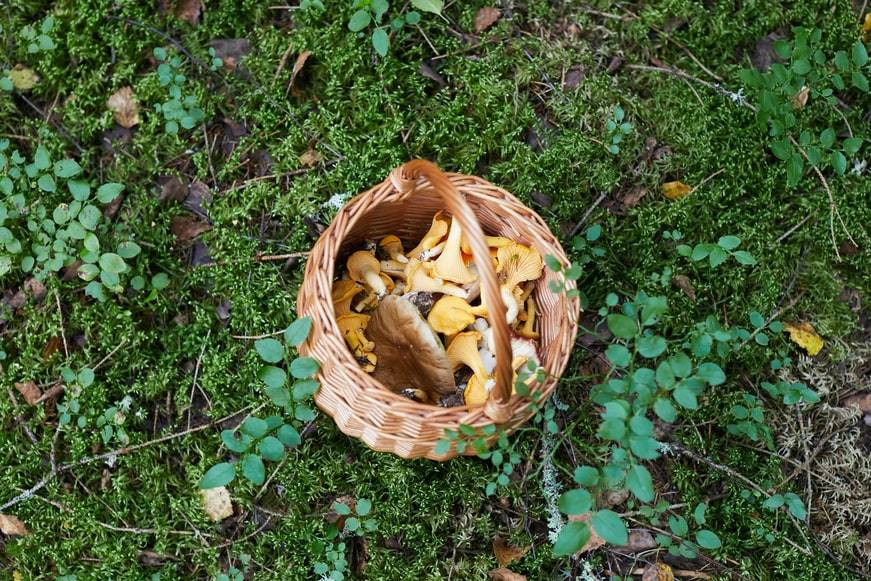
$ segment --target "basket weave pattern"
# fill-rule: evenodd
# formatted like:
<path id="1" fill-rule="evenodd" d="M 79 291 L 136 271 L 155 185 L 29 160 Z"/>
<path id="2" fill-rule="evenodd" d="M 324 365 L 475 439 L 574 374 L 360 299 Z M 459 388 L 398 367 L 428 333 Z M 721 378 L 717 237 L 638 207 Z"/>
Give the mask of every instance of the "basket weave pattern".
<path id="1" fill-rule="evenodd" d="M 346 345 L 337 323 L 330 296 L 336 267 L 367 239 L 376 240 L 393 233 L 412 248 L 428 229 L 434 213 L 447 207 L 454 215 L 473 222 L 471 229 L 463 228 L 473 247 L 486 248 L 481 233 L 503 236 L 535 248 L 543 256 L 551 254 L 563 263 L 567 262 L 563 249 L 539 216 L 506 191 L 478 177 L 441 172 L 432 163 L 416 160 L 394 169 L 386 180 L 349 201 L 319 238 L 310 253 L 298 299 L 298 314 L 311 317 L 313 325 L 309 338 L 300 348 L 300 352 L 322 363 L 318 378 L 322 385 L 314 397 L 318 407 L 331 416 L 344 433 L 360 439 L 372 449 L 391 452 L 405 458 L 448 459 L 456 455 L 455 449 L 439 456 L 434 449 L 446 429 L 456 430 L 461 423 L 479 428 L 495 422 L 511 430 L 530 419 L 529 399 L 510 395 L 510 378 L 497 377 L 498 390 L 494 388 L 487 406 L 442 408 L 415 402 L 389 390 L 362 370 Z M 570 290 L 574 284 L 546 268 L 533 293 L 538 311 L 539 352 L 542 366 L 549 375 L 544 382 L 531 384 L 531 390 L 549 395 L 566 365 L 576 336 L 579 299 L 550 291 L 548 284 L 559 279 Z M 503 354 L 511 351 L 506 334 L 500 341 L 498 329 L 493 327 Z M 497 360 L 503 370 L 511 359 L 502 364 L 497 344 Z M 504 307 L 493 310 L 504 318 Z M 486 294 L 485 279 L 482 275 L 482 294 Z M 468 446 L 466 454 L 475 453 Z"/>

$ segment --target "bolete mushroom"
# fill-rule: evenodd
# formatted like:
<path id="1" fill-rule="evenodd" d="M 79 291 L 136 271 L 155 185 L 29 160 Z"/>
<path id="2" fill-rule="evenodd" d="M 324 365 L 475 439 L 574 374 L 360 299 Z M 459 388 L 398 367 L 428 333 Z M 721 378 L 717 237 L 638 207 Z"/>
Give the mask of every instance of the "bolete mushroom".
<path id="1" fill-rule="evenodd" d="M 347 344 L 358 360 L 365 371 L 370 372 L 376 370 L 377 355 L 373 352 L 375 345 L 371 340 L 367 339 L 364 333 L 370 321 L 370 316 L 356 313 L 351 313 L 337 317 L 337 323 Z"/>
<path id="2" fill-rule="evenodd" d="M 432 263 L 427 263 L 411 258 L 406 268 L 406 293 L 422 291 L 422 292 L 439 293 L 450 295 L 466 299 L 467 291 L 455 285 L 446 283 L 441 279 L 433 276 L 432 270 L 433 266 Z"/>
<path id="3" fill-rule="evenodd" d="M 421 259 L 421 255 L 425 252 L 433 250 L 442 240 L 448 232 L 450 221 L 443 216 L 443 212 L 439 211 L 433 217 L 432 223 L 428 231 L 414 249 L 407 253 L 406 257 Z"/>
<path id="4" fill-rule="evenodd" d="M 433 272 L 439 278 L 459 284 L 467 284 L 473 282 L 476 278 L 476 274 L 470 271 L 465 262 L 462 255 L 461 246 L 462 230 L 458 220 L 455 217 L 451 222 L 449 234 L 445 246 L 440 255 L 435 261 Z"/>
<path id="5" fill-rule="evenodd" d="M 408 388 L 422 389 L 433 394 L 446 394 L 456 390 L 451 363 L 443 346 L 435 332 L 431 329 L 414 304 L 410 301 L 394 295 L 389 295 L 383 298 L 373 313 L 367 329 L 368 336 L 375 342 L 374 352 L 379 362 L 372 376 L 396 393 Z"/>
<path id="6" fill-rule="evenodd" d="M 385 295 L 387 291 L 386 285 L 380 276 L 380 264 L 377 258 L 369 252 L 365 251 L 357 251 L 350 255 L 346 263 L 348 274 L 351 279 L 364 285 L 379 296 L 379 298 Z"/>
<path id="7" fill-rule="evenodd" d="M 344 315 L 351 314 L 351 304 L 353 300 L 364 288 L 354 281 L 349 279 L 343 279 L 334 282 L 331 292 L 331 296 L 336 317 Z"/>
<path id="8" fill-rule="evenodd" d="M 443 296 L 434 305 L 428 316 L 427 321 L 435 331 L 447 335 L 454 335 L 474 323 L 477 316 L 487 317 L 487 309 L 483 306 L 472 306 L 462 299 L 454 296 Z"/>

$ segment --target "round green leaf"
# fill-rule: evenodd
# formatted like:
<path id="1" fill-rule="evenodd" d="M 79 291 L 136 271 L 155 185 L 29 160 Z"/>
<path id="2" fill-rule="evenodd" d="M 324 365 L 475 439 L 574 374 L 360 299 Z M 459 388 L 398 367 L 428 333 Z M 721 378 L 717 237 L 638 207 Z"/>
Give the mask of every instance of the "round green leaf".
<path id="1" fill-rule="evenodd" d="M 43 191 L 50 192 L 54 192 L 56 189 L 56 184 L 54 178 L 49 174 L 44 174 L 38 178 L 37 183 L 38 187 Z"/>
<path id="2" fill-rule="evenodd" d="M 636 344 L 639 354 L 647 358 L 655 358 L 662 354 L 666 349 L 667 345 L 666 341 L 663 337 L 655 335 L 648 335 L 639 339 Z"/>
<path id="3" fill-rule="evenodd" d="M 273 366 L 263 366 L 258 373 L 258 377 L 269 387 L 283 387 L 287 380 L 287 375 L 284 369 Z"/>
<path id="4" fill-rule="evenodd" d="M 220 463 L 214 466 L 207 471 L 199 482 L 199 489 L 206 489 L 224 486 L 230 483 L 235 478 L 235 468 L 233 464 L 225 462 L 226 463 Z"/>
<path id="5" fill-rule="evenodd" d="M 655 400 L 654 405 L 654 411 L 659 418 L 668 423 L 674 422 L 677 417 L 677 410 L 668 398 L 664 397 L 660 397 Z"/>
<path id="6" fill-rule="evenodd" d="M 626 486 L 635 497 L 642 502 L 651 502 L 654 497 L 654 490 L 651 476 L 648 470 L 640 464 L 636 464 L 631 467 L 626 476 Z"/>
<path id="7" fill-rule="evenodd" d="M 592 526 L 596 533 L 605 541 L 613 545 L 625 545 L 628 541 L 628 531 L 625 524 L 616 512 L 608 510 L 600 510 L 593 514 L 591 520 Z"/>
<path id="8" fill-rule="evenodd" d="M 284 407 L 290 402 L 290 395 L 287 389 L 282 386 L 267 386 L 265 391 L 270 400 L 278 407 Z"/>
<path id="9" fill-rule="evenodd" d="M 566 492 L 561 495 L 558 502 L 559 507 L 562 512 L 568 515 L 579 515 L 588 512 L 592 507 L 592 497 L 588 491 L 584 489 L 574 489 Z"/>
<path id="10" fill-rule="evenodd" d="M 298 357 L 291 362 L 290 369 L 291 375 L 295 378 L 301 379 L 310 377 L 318 371 L 319 367 L 319 363 L 314 359 L 310 357 Z"/>
<path id="11" fill-rule="evenodd" d="M 627 367 L 630 363 L 631 359 L 631 355 L 629 351 L 625 346 L 617 344 L 610 344 L 605 353 L 608 360 L 617 367 Z"/>
<path id="12" fill-rule="evenodd" d="M 255 341 L 255 349 L 263 360 L 267 362 L 276 363 L 283 360 L 284 354 L 284 347 L 280 342 L 273 338 L 266 338 Z"/>
<path id="13" fill-rule="evenodd" d="M 84 207 L 79 214 L 78 219 L 83 227 L 88 230 L 94 230 L 99 222 L 101 215 L 100 209 L 90 204 Z"/>
<path id="14" fill-rule="evenodd" d="M 864 67 L 867 63 L 869 59 L 868 53 L 866 47 L 865 49 L 864 43 L 860 41 L 856 41 L 852 47 L 851 56 L 854 64 L 858 67 Z"/>
<path id="15" fill-rule="evenodd" d="M 167 287 L 169 283 L 169 276 L 165 273 L 157 273 L 152 277 L 151 281 L 152 287 L 156 290 L 161 290 Z"/>
<path id="16" fill-rule="evenodd" d="M 349 30 L 355 32 L 359 32 L 368 26 L 371 21 L 370 13 L 366 10 L 361 9 L 356 11 L 350 18 L 348 26 Z"/>
<path id="17" fill-rule="evenodd" d="M 242 458 L 241 466 L 243 476 L 252 483 L 256 485 L 262 485 L 265 480 L 265 467 L 261 458 L 261 457 L 254 454 L 248 454 Z"/>
<path id="18" fill-rule="evenodd" d="M 387 54 L 389 46 L 389 38 L 387 32 L 382 26 L 374 30 L 371 39 L 373 47 L 378 54 L 383 57 Z"/>
<path id="19" fill-rule="evenodd" d="M 266 420 L 253 416 L 245 419 L 241 427 L 242 431 L 254 438 L 259 438 L 265 435 L 269 428 Z"/>
<path id="20" fill-rule="evenodd" d="M 726 378 L 725 374 L 718 364 L 706 362 L 699 365 L 698 370 L 698 376 L 711 385 L 714 386 L 724 383 Z"/>
<path id="21" fill-rule="evenodd" d="M 614 336 L 623 339 L 631 339 L 635 337 L 638 331 L 638 328 L 635 319 L 634 319 L 622 314 L 612 314 L 607 316 L 607 324 L 609 329 Z"/>
<path id="22" fill-rule="evenodd" d="M 731 235 L 727 236 L 724 236 L 719 239 L 718 244 L 721 248 L 727 250 L 733 250 L 741 245 L 741 240 L 736 236 Z"/>
<path id="23" fill-rule="evenodd" d="M 134 242 L 130 241 L 126 241 L 120 243 L 117 248 L 117 252 L 121 257 L 126 258 L 132 258 L 138 255 L 141 251 L 140 246 Z"/>
<path id="24" fill-rule="evenodd" d="M 278 430 L 276 434 L 279 440 L 286 446 L 292 448 L 298 446 L 301 442 L 301 437 L 297 430 L 292 426 L 288 424 L 283 424 Z"/>
<path id="25" fill-rule="evenodd" d="M 696 533 L 696 541 L 698 545 L 705 549 L 712 550 L 721 547 L 721 542 L 718 536 L 713 532 L 709 530 L 701 530 Z"/>
<path id="26" fill-rule="evenodd" d="M 118 254 L 112 253 L 105 253 L 100 256 L 99 263 L 101 269 L 113 274 L 119 274 L 124 272 L 127 268 L 127 266 L 123 259 Z"/>
<path id="27" fill-rule="evenodd" d="M 673 396 L 676 402 L 683 407 L 689 409 L 694 410 L 698 408 L 697 396 L 694 390 L 689 386 L 681 382 L 673 392 Z"/>
<path id="28" fill-rule="evenodd" d="M 268 436 L 259 443 L 259 449 L 261 456 L 267 460 L 275 462 L 279 461 L 284 457 L 285 449 L 281 441 L 275 437 L 271 436 Z"/>
<path id="29" fill-rule="evenodd" d="M 92 385 L 94 381 L 95 377 L 95 373 L 92 369 L 88 367 L 83 367 L 78 373 L 76 378 L 78 383 L 81 387 L 86 388 Z"/>
<path id="30" fill-rule="evenodd" d="M 99 240 L 95 234 L 91 232 L 87 232 L 84 238 L 83 244 L 85 248 L 89 251 L 94 252 L 98 252 L 100 247 Z"/>
<path id="31" fill-rule="evenodd" d="M 239 434 L 238 438 L 233 430 L 223 430 L 221 433 L 221 438 L 225 447 L 231 451 L 237 453 L 241 453 L 246 452 L 253 438 L 245 434 Z"/>
<path id="32" fill-rule="evenodd" d="M 285 342 L 295 347 L 300 345 L 309 335 L 312 325 L 312 319 L 307 316 L 298 319 L 291 324 L 284 332 L 284 336 Z"/>
<path id="33" fill-rule="evenodd" d="M 81 168 L 78 163 L 70 159 L 65 159 L 59 161 L 54 164 L 54 173 L 57 177 L 64 178 L 69 178 L 81 173 Z"/>
<path id="34" fill-rule="evenodd" d="M 572 555 L 587 543 L 590 537 L 590 530 L 586 523 L 581 521 L 570 521 L 562 527 L 553 548 L 554 555 L 558 557 Z"/>

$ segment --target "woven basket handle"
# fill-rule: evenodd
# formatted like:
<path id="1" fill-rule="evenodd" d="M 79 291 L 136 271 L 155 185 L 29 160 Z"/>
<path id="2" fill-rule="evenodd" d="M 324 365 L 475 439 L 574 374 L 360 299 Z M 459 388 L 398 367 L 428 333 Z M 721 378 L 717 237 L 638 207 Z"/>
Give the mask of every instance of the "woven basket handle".
<path id="1" fill-rule="evenodd" d="M 495 346 L 495 387 L 491 390 L 483 414 L 496 423 L 505 423 L 512 415 L 508 403 L 512 393 L 511 384 L 513 379 L 511 342 L 505 307 L 484 234 L 475 214 L 462 195 L 439 167 L 429 161 L 417 159 L 408 162 L 393 171 L 390 179 L 401 194 L 412 192 L 418 177 L 425 177 L 436 192 L 440 195 L 453 218 L 458 220 L 470 245 L 480 280 L 482 296 L 487 309 Z"/>

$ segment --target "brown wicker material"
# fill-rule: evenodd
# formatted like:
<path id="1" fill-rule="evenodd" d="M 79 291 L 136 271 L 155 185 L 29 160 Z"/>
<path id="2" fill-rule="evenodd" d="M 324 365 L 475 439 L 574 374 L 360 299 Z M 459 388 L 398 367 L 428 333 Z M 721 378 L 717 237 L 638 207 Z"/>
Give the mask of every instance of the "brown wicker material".
<path id="1" fill-rule="evenodd" d="M 334 419 L 342 432 L 360 439 L 375 450 L 392 452 L 402 457 L 445 460 L 457 455 L 453 447 L 446 455 L 435 454 L 435 447 L 447 429 L 457 430 L 461 422 L 478 428 L 495 423 L 512 430 L 530 418 L 529 399 L 510 395 L 512 378 L 509 332 L 498 285 L 483 233 L 506 237 L 535 248 L 542 256 L 553 255 L 566 264 L 564 250 L 539 216 L 506 191 L 478 177 L 443 172 L 431 162 L 414 160 L 394 169 L 384 182 L 348 201 L 318 240 L 310 253 L 298 299 L 298 315 L 312 317 L 313 325 L 310 337 L 300 348 L 301 353 L 315 358 L 322 364 L 318 378 L 322 384 L 314 399 L 319 407 Z M 389 234 L 396 234 L 408 248 L 414 246 L 429 228 L 434 213 L 445 208 L 462 225 L 480 272 L 482 293 L 485 303 L 492 306 L 490 319 L 496 345 L 496 384 L 485 407 L 470 408 L 464 406 L 444 408 L 418 403 L 389 390 L 360 368 L 338 329 L 331 298 L 336 263 L 361 246 L 365 239 L 377 240 Z M 559 279 L 569 290 L 575 286 L 547 268 L 533 291 L 539 315 L 537 319 L 541 365 L 549 373 L 545 382 L 531 384 L 532 391 L 550 394 L 568 361 L 576 337 L 579 299 L 550 291 L 549 282 Z M 469 446 L 466 454 L 475 453 Z"/>

